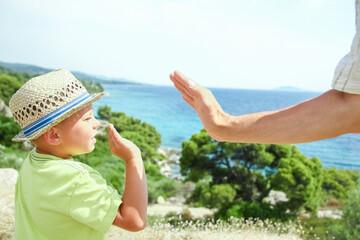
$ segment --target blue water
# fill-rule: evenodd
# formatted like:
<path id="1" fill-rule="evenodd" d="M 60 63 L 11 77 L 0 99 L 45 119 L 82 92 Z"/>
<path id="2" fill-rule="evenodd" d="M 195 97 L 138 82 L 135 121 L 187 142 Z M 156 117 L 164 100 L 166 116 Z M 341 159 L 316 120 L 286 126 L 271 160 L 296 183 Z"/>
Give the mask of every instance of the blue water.
<path id="1" fill-rule="evenodd" d="M 99 106 L 107 105 L 111 107 L 113 111 L 125 112 L 128 115 L 140 119 L 153 125 L 162 134 L 162 147 L 181 148 L 182 141 L 189 140 L 192 134 L 199 132 L 202 128 L 202 124 L 195 111 L 182 100 L 181 95 L 173 86 L 129 85 L 103 85 L 105 89 L 110 95 L 104 97 L 100 100 L 94 103 L 94 108 L 96 112 Z M 302 101 L 319 95 L 321 93 L 311 92 L 292 92 L 257 90 L 231 89 L 218 89 L 211 89 L 224 110 L 230 114 L 237 115 L 262 111 L 274 110 L 292 105 Z M 325 167 L 333 167 L 360 170 L 360 134 L 348 134 L 339 137 L 310 143 L 296 144 L 302 153 L 309 157 L 318 157 Z"/>

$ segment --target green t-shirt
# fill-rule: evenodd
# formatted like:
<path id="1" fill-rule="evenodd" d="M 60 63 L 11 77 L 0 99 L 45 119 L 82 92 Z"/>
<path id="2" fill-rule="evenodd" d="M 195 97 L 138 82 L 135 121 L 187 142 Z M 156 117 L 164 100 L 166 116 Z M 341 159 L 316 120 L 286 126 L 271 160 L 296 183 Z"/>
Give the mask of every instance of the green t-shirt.
<path id="1" fill-rule="evenodd" d="M 19 175 L 16 185 L 15 202 L 15 238 L 20 240 L 24 239 L 29 240 L 34 239 L 38 240 L 47 239 L 59 239 L 63 240 L 67 239 L 96 240 L 105 238 L 105 234 L 112 224 L 117 212 L 118 208 L 121 203 L 121 199 L 117 191 L 107 185 L 106 182 L 99 173 L 85 164 L 70 160 L 66 160 L 49 155 L 40 154 L 33 150 L 23 163 Z"/>

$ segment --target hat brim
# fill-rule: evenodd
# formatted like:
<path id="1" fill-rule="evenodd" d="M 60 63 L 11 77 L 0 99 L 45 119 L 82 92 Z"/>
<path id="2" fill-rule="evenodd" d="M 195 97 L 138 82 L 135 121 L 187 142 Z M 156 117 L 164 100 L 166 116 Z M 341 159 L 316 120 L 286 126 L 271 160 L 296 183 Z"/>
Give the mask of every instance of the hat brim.
<path id="1" fill-rule="evenodd" d="M 13 136 L 12 141 L 19 142 L 29 141 L 32 140 L 36 139 L 52 127 L 59 123 L 76 112 L 78 111 L 101 98 L 105 95 L 105 92 L 100 93 L 92 94 L 90 99 L 87 101 L 73 108 L 69 111 L 61 115 L 48 125 L 42 128 L 28 136 L 25 135 L 23 131 L 22 131 L 14 137 Z"/>

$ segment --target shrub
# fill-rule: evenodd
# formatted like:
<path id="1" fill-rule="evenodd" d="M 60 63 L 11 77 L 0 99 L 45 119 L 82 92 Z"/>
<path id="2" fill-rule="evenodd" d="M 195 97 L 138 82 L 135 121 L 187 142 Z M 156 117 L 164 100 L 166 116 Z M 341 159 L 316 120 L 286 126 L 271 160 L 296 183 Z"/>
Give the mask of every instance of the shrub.
<path id="1" fill-rule="evenodd" d="M 342 224 L 333 229 L 330 229 L 331 233 L 332 232 L 336 239 L 359 240 L 360 238 L 360 189 L 357 189 L 350 192 L 348 200 L 346 202 L 346 206 L 343 211 L 342 222 Z"/>
<path id="2" fill-rule="evenodd" d="M 0 72 L 0 98 L 4 100 L 5 104 L 8 105 L 9 103 L 9 101 L 12 96 L 22 85 L 22 84 L 16 77 Z"/>
<path id="3" fill-rule="evenodd" d="M 343 228 L 341 222 L 342 220 L 338 219 L 326 218 L 318 218 L 314 216 L 313 216 L 309 218 L 301 221 L 302 226 L 304 227 L 305 231 L 308 235 L 306 239 L 312 240 L 313 239 L 327 239 L 346 240 L 345 236 L 340 235 L 335 233 L 342 231 L 341 229 Z M 312 237 L 315 236 L 317 237 Z"/>
<path id="4" fill-rule="evenodd" d="M 358 171 L 354 170 L 343 169 L 329 168 L 324 168 L 323 171 L 323 180 L 322 187 L 324 191 L 329 198 L 334 197 L 342 201 L 346 200 L 348 196 L 347 195 L 351 190 L 355 189 L 359 185 L 359 181 L 360 175 Z"/>
<path id="5" fill-rule="evenodd" d="M 215 214 L 215 218 L 218 219 L 226 220 L 232 217 L 239 218 L 244 218 L 246 219 L 255 218 L 263 220 L 268 219 L 276 219 L 285 220 L 295 218 L 295 215 L 291 213 L 286 213 L 281 209 L 273 207 L 269 204 L 265 203 L 251 202 L 241 201 L 242 202 L 237 201 L 237 202 L 228 203 L 218 210 L 219 211 Z"/>
<path id="6" fill-rule="evenodd" d="M 112 112 L 109 122 L 113 124 L 116 129 L 123 137 L 128 139 L 138 146 L 141 151 L 141 154 L 144 161 L 154 162 L 155 159 L 160 160 L 166 158 L 161 154 L 157 153 L 157 149 L 161 146 L 161 134 L 157 131 L 155 127 L 138 119 L 128 116 L 124 113 L 120 112 Z"/>
<path id="7" fill-rule="evenodd" d="M 192 204 L 196 206 L 202 206 L 212 208 L 219 208 L 225 204 L 233 201 L 236 195 L 236 190 L 229 184 L 216 184 L 211 186 L 208 181 L 201 181 L 196 184 L 196 187 L 191 197 Z"/>
<path id="8" fill-rule="evenodd" d="M 165 198 L 166 200 L 168 197 L 175 196 L 180 190 L 180 184 L 174 181 L 174 180 L 164 176 L 160 173 L 160 167 L 157 165 L 149 163 L 145 163 L 145 169 L 147 177 L 148 194 L 149 202 L 152 203 L 156 202 L 157 198 L 157 197 L 161 196 Z"/>
<path id="9" fill-rule="evenodd" d="M 109 120 L 111 117 L 112 116 L 111 107 L 107 106 L 100 106 L 98 110 L 98 112 L 99 118 L 105 120 Z"/>
<path id="10" fill-rule="evenodd" d="M 21 167 L 23 160 L 22 158 L 18 156 L 14 153 L 10 154 L 6 154 L 0 150 L 0 168 L 11 168 L 15 169 L 19 171 Z"/>
<path id="11" fill-rule="evenodd" d="M 5 146 L 10 147 L 17 149 L 19 149 L 22 145 L 22 144 L 17 142 L 13 142 L 11 139 L 17 134 L 21 131 L 21 130 L 20 126 L 16 123 L 12 117 L 8 117 L 4 115 L 0 115 L 0 144 Z"/>

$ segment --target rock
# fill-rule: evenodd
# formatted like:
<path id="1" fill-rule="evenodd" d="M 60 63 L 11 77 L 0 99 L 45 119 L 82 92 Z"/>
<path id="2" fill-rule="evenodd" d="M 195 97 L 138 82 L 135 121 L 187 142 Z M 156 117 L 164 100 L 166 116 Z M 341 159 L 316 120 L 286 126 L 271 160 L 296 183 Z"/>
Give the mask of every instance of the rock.
<path id="1" fill-rule="evenodd" d="M 214 211 L 210 209 L 202 207 L 198 208 L 188 208 L 189 211 L 193 219 L 198 219 L 206 217 L 213 217 L 214 213 Z"/>
<path id="2" fill-rule="evenodd" d="M 160 173 L 165 176 L 167 177 L 171 177 L 173 172 L 172 171 L 171 167 L 170 166 L 167 162 L 166 160 L 155 160 L 155 162 L 159 167 L 160 165 Z"/>
<path id="3" fill-rule="evenodd" d="M 188 206 L 181 204 L 174 204 L 166 203 L 164 204 L 157 204 L 149 205 L 147 210 L 149 210 L 147 212 L 149 216 L 158 216 L 163 217 L 173 215 L 171 216 L 181 215 L 185 213 L 193 219 L 200 219 L 206 217 L 212 217 L 214 214 L 214 210 L 202 207 L 200 208 L 189 208 Z"/>
<path id="4" fill-rule="evenodd" d="M 181 151 L 180 149 L 166 148 L 161 148 L 157 150 L 157 152 L 165 156 L 167 158 L 164 160 L 155 160 L 155 161 L 160 167 L 160 172 L 164 175 L 168 177 L 172 178 L 176 180 L 181 180 L 185 179 L 181 176 L 180 171 L 179 160 L 181 156 Z"/>
<path id="5" fill-rule="evenodd" d="M 179 160 L 181 156 L 181 151 L 180 149 L 170 148 L 160 148 L 162 149 L 158 149 L 158 152 L 166 156 L 168 164 L 179 164 Z"/>
<path id="6" fill-rule="evenodd" d="M 165 199 L 161 196 L 158 196 L 157 199 L 157 203 L 160 204 L 164 204 L 165 203 Z"/>
<path id="7" fill-rule="evenodd" d="M 8 117 L 12 117 L 12 114 L 9 108 L 4 102 L 1 98 L 0 101 L 0 114 L 2 114 Z"/>
<path id="8" fill-rule="evenodd" d="M 168 202 L 174 204 L 184 204 L 186 202 L 186 198 L 184 196 L 179 195 L 172 197 L 168 198 Z"/>
<path id="9" fill-rule="evenodd" d="M 337 219 L 341 219 L 343 212 L 341 210 L 337 209 L 322 209 L 317 212 L 317 217 L 320 218 L 328 218 Z"/>
<path id="10" fill-rule="evenodd" d="M 285 193 L 280 191 L 271 190 L 269 194 L 265 199 L 264 197 L 265 202 L 266 202 L 272 205 L 276 205 L 276 203 L 281 202 L 286 202 L 290 200 L 287 198 Z"/>

